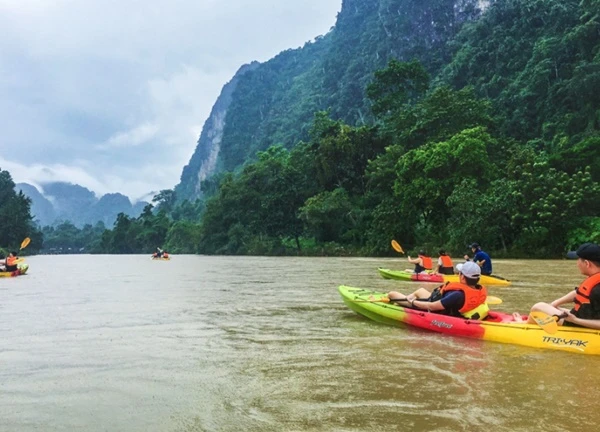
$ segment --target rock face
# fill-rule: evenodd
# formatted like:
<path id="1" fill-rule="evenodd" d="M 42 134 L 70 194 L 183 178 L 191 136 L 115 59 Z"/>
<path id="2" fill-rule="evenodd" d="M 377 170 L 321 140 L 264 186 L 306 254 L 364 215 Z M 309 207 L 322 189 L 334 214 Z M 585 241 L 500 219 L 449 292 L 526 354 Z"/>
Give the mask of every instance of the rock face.
<path id="1" fill-rule="evenodd" d="M 232 95 L 236 88 L 240 78 L 242 76 L 249 71 L 254 70 L 259 64 L 257 61 L 250 64 L 242 66 L 231 80 L 223 88 L 221 93 L 213 107 L 209 117 L 205 122 L 194 153 L 188 165 L 183 168 L 180 184 L 175 189 L 177 195 L 189 199 L 193 200 L 202 196 L 202 192 L 201 183 L 217 171 L 218 155 L 219 155 L 227 111 L 232 99 Z"/>
<path id="2" fill-rule="evenodd" d="M 79 228 L 87 224 L 94 225 L 100 221 L 110 228 L 114 223 L 118 214 L 123 213 L 133 217 L 138 217 L 147 202 L 138 202 L 133 206 L 128 197 L 119 193 L 106 194 L 99 198 L 90 190 L 79 185 L 61 182 L 55 182 L 42 185 L 42 192 L 34 186 L 26 183 L 18 183 L 14 190 L 21 191 L 32 200 L 31 212 L 35 220 L 40 226 L 52 225 L 64 221 L 69 221 Z"/>

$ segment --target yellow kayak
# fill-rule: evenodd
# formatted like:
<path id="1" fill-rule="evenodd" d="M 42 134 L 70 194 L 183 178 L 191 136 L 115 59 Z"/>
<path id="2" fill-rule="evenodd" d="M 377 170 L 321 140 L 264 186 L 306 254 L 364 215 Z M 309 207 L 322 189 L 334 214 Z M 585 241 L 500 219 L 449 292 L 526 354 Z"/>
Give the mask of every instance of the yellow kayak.
<path id="1" fill-rule="evenodd" d="M 392 270 L 383 268 L 379 268 L 378 270 L 382 277 L 386 279 L 393 279 L 405 281 L 426 282 L 434 283 L 459 282 L 459 275 L 451 275 L 433 274 L 424 272 L 416 274 L 410 270 Z M 480 283 L 485 286 L 493 285 L 502 286 L 507 286 L 511 284 L 511 281 L 498 276 L 489 275 L 491 276 L 482 275 L 480 278 Z"/>
<path id="2" fill-rule="evenodd" d="M 0 272 L 0 277 L 14 277 L 26 274 L 27 271 L 29 267 L 29 265 L 25 263 L 21 262 L 17 264 L 17 270 L 10 272 Z"/>

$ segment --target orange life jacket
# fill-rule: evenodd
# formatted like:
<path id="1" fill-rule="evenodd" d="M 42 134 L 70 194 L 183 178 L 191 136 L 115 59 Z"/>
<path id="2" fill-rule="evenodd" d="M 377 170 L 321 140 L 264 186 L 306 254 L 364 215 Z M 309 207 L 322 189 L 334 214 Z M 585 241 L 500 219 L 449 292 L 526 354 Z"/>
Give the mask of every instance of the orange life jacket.
<path id="1" fill-rule="evenodd" d="M 576 313 L 578 311 L 581 305 L 590 303 L 590 297 L 591 291 L 596 285 L 600 283 L 600 273 L 597 273 L 584 280 L 576 290 L 576 295 L 574 301 L 575 305 L 573 309 Z"/>
<path id="2" fill-rule="evenodd" d="M 459 311 L 459 313 L 463 314 L 476 308 L 486 302 L 487 294 L 487 289 L 483 286 L 479 289 L 465 284 L 454 282 L 450 282 L 445 284 L 442 288 L 442 293 L 450 291 L 462 291 L 465 296 L 465 301 L 463 307 Z"/>
<path id="3" fill-rule="evenodd" d="M 453 267 L 453 263 L 451 257 L 447 255 L 440 255 L 440 256 L 442 263 L 442 267 L 447 267 L 451 268 Z"/>
<path id="4" fill-rule="evenodd" d="M 17 257 L 7 257 L 6 260 L 6 266 L 15 266 L 16 264 Z"/>
<path id="5" fill-rule="evenodd" d="M 418 255 L 422 260 L 422 266 L 427 270 L 432 270 L 433 268 L 432 260 L 431 257 L 429 257 L 422 255 Z"/>

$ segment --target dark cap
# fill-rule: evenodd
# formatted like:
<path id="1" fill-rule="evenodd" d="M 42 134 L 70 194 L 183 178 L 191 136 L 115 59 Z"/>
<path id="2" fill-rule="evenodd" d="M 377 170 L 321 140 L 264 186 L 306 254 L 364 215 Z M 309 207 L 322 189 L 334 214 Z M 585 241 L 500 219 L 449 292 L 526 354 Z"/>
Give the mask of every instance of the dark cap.
<path id="1" fill-rule="evenodd" d="M 468 247 L 473 248 L 478 248 L 481 246 L 477 243 L 473 243 Z"/>
<path id="2" fill-rule="evenodd" d="M 445 255 L 446 253 L 447 252 L 443 249 L 440 249 L 438 253 L 440 255 Z"/>
<path id="3" fill-rule="evenodd" d="M 600 246 L 594 243 L 584 243 L 577 249 L 576 254 L 579 258 L 585 259 L 591 261 L 600 262 Z"/>

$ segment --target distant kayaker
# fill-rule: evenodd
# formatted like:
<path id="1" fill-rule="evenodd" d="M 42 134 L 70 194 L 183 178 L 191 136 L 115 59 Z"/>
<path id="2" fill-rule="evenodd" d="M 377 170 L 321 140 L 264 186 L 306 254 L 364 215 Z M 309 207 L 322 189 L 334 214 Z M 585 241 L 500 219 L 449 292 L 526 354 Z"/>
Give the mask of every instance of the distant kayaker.
<path id="1" fill-rule="evenodd" d="M 600 329 L 600 246 L 594 243 L 584 243 L 576 250 L 577 260 L 577 266 L 581 274 L 585 275 L 586 279 L 574 290 L 550 303 L 537 303 L 531 308 L 531 312 L 539 311 L 558 318 L 558 325 L 585 327 L 595 329 Z M 559 307 L 568 303 L 574 303 L 574 307 L 570 310 Z M 515 321 L 523 320 L 519 314 L 514 313 Z M 534 319 L 530 317 L 527 323 L 535 323 Z"/>
<path id="2" fill-rule="evenodd" d="M 156 251 L 153 256 L 157 258 L 162 258 L 164 252 L 163 251 L 161 248 L 157 247 L 156 250 Z"/>
<path id="3" fill-rule="evenodd" d="M 490 257 L 487 253 L 483 251 L 478 243 L 471 243 L 470 247 L 474 255 L 472 260 L 477 263 L 481 268 L 481 273 L 484 275 L 492 275 L 492 261 Z M 464 257 L 465 260 L 468 261 L 470 260 L 469 256 L 465 254 Z"/>
<path id="4" fill-rule="evenodd" d="M 18 269 L 17 262 L 18 257 L 17 256 L 17 252 L 14 251 L 9 253 L 8 257 L 0 262 L 0 264 L 4 264 L 4 268 L 0 270 L 0 271 L 11 272 L 15 271 Z"/>
<path id="5" fill-rule="evenodd" d="M 489 309 L 486 302 L 487 294 L 487 289 L 479 284 L 481 269 L 474 261 L 456 265 L 459 273 L 459 282 L 447 283 L 437 288 L 431 293 L 423 287 L 407 296 L 401 293 L 393 291 L 388 293 L 388 298 L 402 306 L 414 308 L 447 315 L 460 316 L 471 319 L 482 319 L 487 316 Z"/>
<path id="6" fill-rule="evenodd" d="M 451 257 L 447 254 L 445 250 L 440 249 L 438 253 L 439 254 L 437 270 L 437 273 L 441 274 L 452 275 L 454 274 L 454 270 L 453 263 Z"/>
<path id="7" fill-rule="evenodd" d="M 424 250 L 420 250 L 418 254 L 418 258 L 411 258 L 409 255 L 407 258 L 409 262 L 415 265 L 414 273 L 420 273 L 427 270 L 432 270 L 433 268 L 432 260 L 430 256 L 428 256 Z"/>

